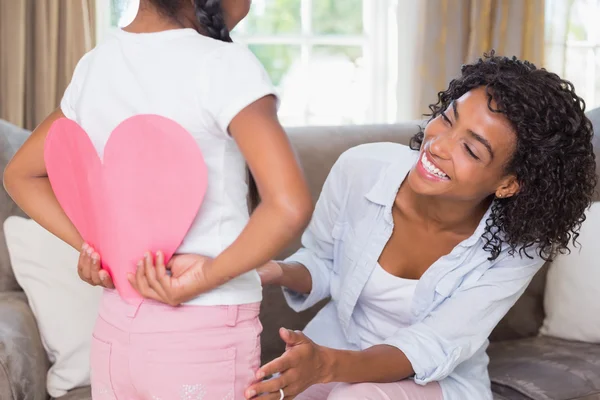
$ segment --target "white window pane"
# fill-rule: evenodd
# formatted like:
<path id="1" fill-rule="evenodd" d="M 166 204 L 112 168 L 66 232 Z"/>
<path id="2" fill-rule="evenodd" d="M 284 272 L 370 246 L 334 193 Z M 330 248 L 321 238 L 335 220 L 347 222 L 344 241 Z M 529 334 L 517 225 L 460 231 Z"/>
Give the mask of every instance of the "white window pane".
<path id="1" fill-rule="evenodd" d="M 248 46 L 250 49 L 263 64 L 275 86 L 279 87 L 291 68 L 299 61 L 300 55 L 300 46 L 286 45 L 258 45 L 254 44 Z"/>
<path id="2" fill-rule="evenodd" d="M 239 25 L 235 30 L 247 35 L 292 34 L 301 32 L 301 0 L 253 0 L 249 15 Z"/>
<path id="3" fill-rule="evenodd" d="M 274 85 L 277 87 L 280 99 L 280 104 L 279 115 L 283 123 L 287 125 L 300 125 L 304 123 L 305 119 L 306 99 L 303 95 L 302 91 L 297 91 L 293 89 L 297 84 L 303 85 L 305 80 L 303 73 L 301 58 L 301 47 L 292 45 L 255 45 L 249 45 L 249 47 L 265 67 Z"/>
<path id="4" fill-rule="evenodd" d="M 111 0 L 111 17 L 110 19 L 111 27 L 123 27 L 128 25 L 132 22 L 136 15 L 139 7 L 139 0 Z"/>
<path id="5" fill-rule="evenodd" d="M 590 11 L 591 2 L 595 3 L 597 0 L 575 0 L 570 11 L 570 22 L 567 34 L 569 41 L 587 41 L 589 38 L 589 26 L 588 22 L 589 16 L 587 15 Z"/>
<path id="6" fill-rule="evenodd" d="M 594 88 L 593 82 L 588 81 L 590 68 L 594 69 L 594 65 L 589 63 L 594 60 L 590 58 L 590 51 L 593 55 L 593 50 L 585 47 L 568 47 L 566 53 L 566 59 L 568 60 L 565 71 L 565 78 L 574 84 L 577 94 L 588 102 L 589 102 Z"/>
<path id="7" fill-rule="evenodd" d="M 362 48 L 346 46 L 314 46 L 307 68 L 307 76 L 311 78 L 303 85 L 307 98 L 308 123 L 312 125 L 324 125 L 357 124 L 365 123 L 367 119 L 368 103 L 371 98 L 371 89 L 366 69 Z"/>
<path id="8" fill-rule="evenodd" d="M 345 34 L 358 35 L 363 33 L 363 0 L 312 0 L 312 24 L 313 32 L 320 34 Z M 378 0 L 368 0 L 371 1 L 380 1 Z"/>

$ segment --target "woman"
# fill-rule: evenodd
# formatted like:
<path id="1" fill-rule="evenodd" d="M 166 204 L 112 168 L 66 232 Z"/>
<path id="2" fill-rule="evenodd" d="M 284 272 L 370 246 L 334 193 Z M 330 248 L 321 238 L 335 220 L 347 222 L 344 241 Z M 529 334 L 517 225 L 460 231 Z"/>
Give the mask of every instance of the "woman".
<path id="1" fill-rule="evenodd" d="M 261 271 L 263 282 L 283 286 L 287 301 L 295 311 L 306 310 L 329 296 L 332 300 L 308 325 L 303 333 L 283 330 L 279 333 L 288 346 L 284 354 L 258 371 L 257 380 L 274 374 L 274 378 L 258 382 L 247 390 L 246 398 L 314 400 L 492 399 L 485 352 L 490 332 L 521 295 L 544 262 L 565 251 L 576 238 L 596 183 L 591 124 L 584 114 L 585 103 L 575 93 L 572 84 L 527 62 L 491 55 L 463 68 L 461 76 L 440 93 L 426 128 L 412 139 L 410 149 L 401 145 L 385 143 L 360 146 L 341 155 L 326 181 L 311 224 L 303 237 L 303 248 L 285 262 L 267 264 Z"/>

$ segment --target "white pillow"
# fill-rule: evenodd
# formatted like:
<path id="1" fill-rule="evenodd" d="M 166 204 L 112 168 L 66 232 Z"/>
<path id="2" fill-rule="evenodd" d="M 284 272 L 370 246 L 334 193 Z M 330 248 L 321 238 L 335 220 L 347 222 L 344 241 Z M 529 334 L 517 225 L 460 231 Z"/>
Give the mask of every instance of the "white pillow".
<path id="1" fill-rule="evenodd" d="M 600 292 L 598 288 L 600 281 L 600 247 L 597 242 L 600 237 L 600 203 L 594 203 L 586 214 L 587 219 L 582 225 L 578 241 L 581 245 L 571 249 L 571 254 L 559 255 L 551 265 L 547 277 L 547 284 L 544 296 L 544 302 L 546 317 L 540 331 L 541 334 L 569 340 L 600 343 Z"/>
<path id="2" fill-rule="evenodd" d="M 97 315 L 101 289 L 81 281 L 77 273 L 78 252 L 31 220 L 12 216 L 5 221 L 4 228 L 8 250 L 16 279 L 26 294 L 31 308 L 36 318 L 42 341 L 52 365 L 47 375 L 47 391 L 53 397 L 60 397 L 77 387 L 90 385 L 90 365 L 89 361 L 91 336 Z"/>

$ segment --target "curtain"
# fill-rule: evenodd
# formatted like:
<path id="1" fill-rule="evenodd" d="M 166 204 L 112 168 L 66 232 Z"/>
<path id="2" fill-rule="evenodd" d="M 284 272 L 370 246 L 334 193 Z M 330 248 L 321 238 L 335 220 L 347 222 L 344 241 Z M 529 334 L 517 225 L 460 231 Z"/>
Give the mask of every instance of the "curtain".
<path id="1" fill-rule="evenodd" d="M 447 88 L 449 82 L 460 74 L 460 69 L 463 64 L 474 62 L 486 52 L 495 49 L 497 55 L 513 56 L 530 61 L 538 66 L 542 66 L 544 59 L 544 0 L 424 0 L 421 4 L 420 22 L 417 34 L 419 40 L 416 58 L 415 86 L 413 90 L 415 118 L 429 111 L 428 105 L 437 101 L 437 93 Z"/>
<path id="2" fill-rule="evenodd" d="M 61 97 L 69 82 L 74 69 L 79 59 L 93 47 L 95 38 L 95 0 L 0 0 L 0 117 L 16 125 L 32 130 L 51 112 L 58 107 Z"/>

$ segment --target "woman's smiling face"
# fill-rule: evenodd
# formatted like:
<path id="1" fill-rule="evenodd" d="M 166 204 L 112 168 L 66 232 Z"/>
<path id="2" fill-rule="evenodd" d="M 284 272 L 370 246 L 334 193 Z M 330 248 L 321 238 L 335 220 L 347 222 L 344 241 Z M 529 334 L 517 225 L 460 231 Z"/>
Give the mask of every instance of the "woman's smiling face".
<path id="1" fill-rule="evenodd" d="M 407 181 L 408 185 L 418 194 L 443 197 L 457 201 L 481 201 L 493 194 L 503 197 L 510 197 L 518 191 L 518 184 L 515 177 L 506 173 L 506 167 L 510 161 L 516 145 L 516 134 L 503 114 L 492 112 L 488 106 L 489 98 L 484 88 L 478 88 L 470 91 L 449 105 L 445 111 L 429 122 L 424 131 L 424 137 L 418 161 L 410 172 Z M 496 105 L 492 101 L 492 109 Z"/>

